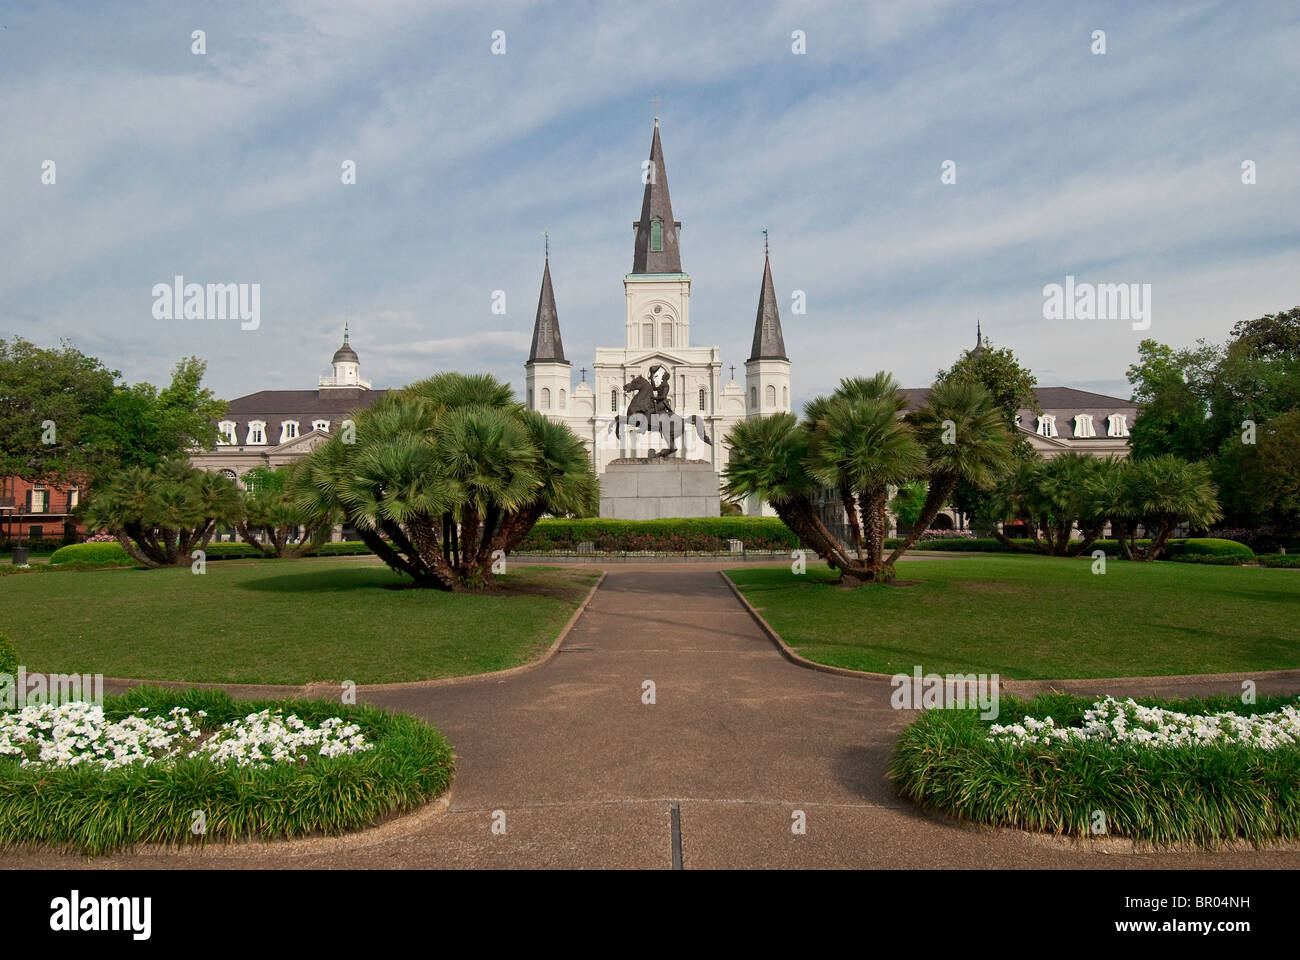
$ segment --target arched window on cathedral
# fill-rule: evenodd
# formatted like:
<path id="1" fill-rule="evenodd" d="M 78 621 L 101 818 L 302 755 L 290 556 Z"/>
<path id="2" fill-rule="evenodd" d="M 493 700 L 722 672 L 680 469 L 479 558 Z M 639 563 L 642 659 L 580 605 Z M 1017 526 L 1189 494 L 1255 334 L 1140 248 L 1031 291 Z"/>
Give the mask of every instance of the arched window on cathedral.
<path id="1" fill-rule="evenodd" d="M 644 348 L 649 348 L 654 346 L 654 332 L 653 323 L 649 322 L 642 323 L 642 341 L 641 346 Z"/>
<path id="2" fill-rule="evenodd" d="M 618 392 L 616 388 L 611 390 L 611 412 L 617 412 L 618 406 Z"/>
<path id="3" fill-rule="evenodd" d="M 765 399 L 766 405 L 770 408 L 776 406 L 776 391 L 774 385 L 767 385 L 765 393 Z"/>
<path id="4" fill-rule="evenodd" d="M 706 388 L 700 388 L 698 397 L 699 411 L 706 411 Z"/>
<path id="5" fill-rule="evenodd" d="M 559 392 L 559 409 L 566 409 L 566 392 L 562 387 Z"/>
<path id="6" fill-rule="evenodd" d="M 542 405 L 542 409 L 551 409 L 551 392 L 549 388 L 545 387 L 541 391 Z"/>
<path id="7" fill-rule="evenodd" d="M 757 391 L 756 387 L 751 387 L 751 391 L 750 402 L 751 408 L 756 409 L 758 405 L 757 396 Z"/>
<path id="8" fill-rule="evenodd" d="M 650 248 L 652 252 L 662 252 L 663 248 L 663 221 L 657 217 L 652 220 L 651 225 Z"/>
<path id="9" fill-rule="evenodd" d="M 661 323 L 661 334 L 660 345 L 664 347 L 673 347 L 673 339 L 672 324 L 668 322 Z"/>
<path id="10" fill-rule="evenodd" d="M 783 409 L 789 409 L 789 396 L 788 387 L 783 387 Z"/>

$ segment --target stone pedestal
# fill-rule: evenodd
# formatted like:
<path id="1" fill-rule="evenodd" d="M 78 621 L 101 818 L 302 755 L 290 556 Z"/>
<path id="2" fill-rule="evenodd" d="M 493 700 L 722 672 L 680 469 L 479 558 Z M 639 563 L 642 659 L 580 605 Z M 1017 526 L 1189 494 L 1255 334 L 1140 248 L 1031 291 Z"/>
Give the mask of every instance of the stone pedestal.
<path id="1" fill-rule="evenodd" d="M 693 460 L 627 458 L 610 461 L 600 479 L 600 517 L 605 518 L 635 520 L 720 516 L 719 479 L 710 462 Z"/>

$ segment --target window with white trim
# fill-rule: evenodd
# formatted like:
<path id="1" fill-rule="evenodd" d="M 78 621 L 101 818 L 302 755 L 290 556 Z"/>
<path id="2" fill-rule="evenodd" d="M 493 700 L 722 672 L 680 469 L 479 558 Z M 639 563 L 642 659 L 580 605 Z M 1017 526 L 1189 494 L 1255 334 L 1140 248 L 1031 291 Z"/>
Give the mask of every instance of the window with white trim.
<path id="1" fill-rule="evenodd" d="M 283 443 L 289 440 L 296 439 L 299 435 L 299 421 L 293 420 L 286 420 L 282 422 L 282 429 L 279 442 Z"/>
<path id="2" fill-rule="evenodd" d="M 765 397 L 766 405 L 771 408 L 776 406 L 776 389 L 774 385 L 767 385 L 765 392 Z"/>
<path id="3" fill-rule="evenodd" d="M 265 433 L 266 421 L 255 420 L 249 422 L 246 443 L 250 445 L 264 445 L 266 442 Z"/>
<path id="4" fill-rule="evenodd" d="M 699 411 L 706 411 L 706 398 L 707 396 L 705 388 L 700 388 L 698 396 Z"/>
<path id="5" fill-rule="evenodd" d="M 1095 437 L 1095 431 L 1092 416 L 1087 414 L 1077 414 L 1074 418 L 1074 436 L 1080 438 Z"/>
<path id="6" fill-rule="evenodd" d="M 551 409 L 551 390 L 547 387 L 543 387 L 541 393 L 542 409 Z"/>
<path id="7" fill-rule="evenodd" d="M 566 409 L 567 405 L 567 393 L 565 389 L 561 388 L 559 391 L 559 409 Z"/>
<path id="8" fill-rule="evenodd" d="M 220 445 L 232 445 L 237 443 L 236 433 L 237 427 L 236 421 L 221 421 L 218 425 L 218 434 L 217 443 Z"/>
<path id="9" fill-rule="evenodd" d="M 329 433 L 330 421 L 328 420 L 318 419 L 312 421 L 312 430 L 319 430 Z"/>
<path id="10" fill-rule="evenodd" d="M 1127 422 L 1127 415 L 1115 413 L 1108 416 L 1107 436 L 1114 437 L 1125 437 L 1129 436 L 1129 432 Z"/>
<path id="11" fill-rule="evenodd" d="M 1038 417 L 1037 433 L 1041 436 L 1048 437 L 1055 437 L 1059 436 L 1056 425 L 1056 419 L 1054 415 L 1042 415 Z"/>
<path id="12" fill-rule="evenodd" d="M 618 392 L 617 388 L 611 389 L 611 412 L 617 412 L 618 406 Z"/>

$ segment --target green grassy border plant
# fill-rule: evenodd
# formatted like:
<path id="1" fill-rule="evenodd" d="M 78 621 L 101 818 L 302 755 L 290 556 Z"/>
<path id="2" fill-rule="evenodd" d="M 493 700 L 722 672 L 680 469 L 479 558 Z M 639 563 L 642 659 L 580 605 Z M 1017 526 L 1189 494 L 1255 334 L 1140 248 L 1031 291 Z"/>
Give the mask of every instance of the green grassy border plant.
<path id="1" fill-rule="evenodd" d="M 1157 749 L 1089 743 L 1045 746 L 987 742 L 989 724 L 1018 722 L 1023 716 L 1051 717 L 1061 726 L 1078 724 L 1094 699 L 1053 693 L 1025 701 L 1004 696 L 998 720 L 981 721 L 976 711 L 935 709 L 925 712 L 899 736 L 888 771 L 900 795 L 931 809 L 976 823 L 1081 837 L 1091 836 L 1097 810 L 1104 814 L 1107 834 L 1164 845 L 1185 843 L 1209 847 L 1240 839 L 1259 845 L 1270 841 L 1300 839 L 1300 746 L 1270 750 L 1231 744 Z M 1271 712 L 1296 702 L 1293 697 L 1262 697 L 1249 706 L 1233 695 L 1177 701 L 1142 698 L 1137 702 L 1192 713 L 1234 712 L 1242 715 Z"/>
<path id="2" fill-rule="evenodd" d="M 206 758 L 181 759 L 169 766 L 128 767 L 107 771 L 85 767 L 20 767 L 16 761 L 0 758 L 0 848 L 29 844 L 70 845 L 93 856 L 140 843 L 187 844 L 246 839 L 283 839 L 318 834 L 337 835 L 416 808 L 446 791 L 453 777 L 453 752 L 441 733 L 415 717 L 363 705 L 345 705 L 319 700 L 235 701 L 222 691 L 139 687 L 122 696 L 105 698 L 105 713 L 116 720 L 145 707 L 164 713 L 175 705 L 208 712 L 206 723 L 218 725 L 267 708 L 284 707 L 311 725 L 335 716 L 358 724 L 375 749 L 362 753 L 262 769 L 216 766 Z M 207 832 L 200 837 L 193 834 L 194 811 L 203 811 Z"/>

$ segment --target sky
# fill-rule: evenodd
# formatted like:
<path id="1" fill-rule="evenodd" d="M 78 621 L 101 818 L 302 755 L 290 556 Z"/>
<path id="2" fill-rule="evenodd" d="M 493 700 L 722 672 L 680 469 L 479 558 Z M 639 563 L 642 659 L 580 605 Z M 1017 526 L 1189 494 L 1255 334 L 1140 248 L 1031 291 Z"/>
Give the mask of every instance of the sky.
<path id="1" fill-rule="evenodd" d="M 259 390 L 314 388 L 348 324 L 365 379 L 392 388 L 443 370 L 486 371 L 522 389 L 548 231 L 561 334 L 576 377 L 598 346 L 623 346 L 624 294 L 656 99 L 684 269 L 692 276 L 691 344 L 717 345 L 742 382 L 758 301 L 767 228 L 796 406 L 848 376 L 891 370 L 904 386 L 923 386 L 974 343 L 977 318 L 994 347 L 1011 347 L 1042 383 L 1129 397 L 1125 374 L 1143 337 L 1179 346 L 1226 339 L 1233 323 L 1300 305 L 1300 3 L 1282 2 L 1016 3 L 586 3 L 274 2 L 0 3 L 0 15 L 0 333 L 52 346 L 64 337 L 133 381 L 167 382 L 176 361 L 194 354 L 208 362 L 207 384 L 227 400 Z M 156 319 L 154 285 L 187 282 L 260 284 L 260 326 L 245 331 L 237 319 Z M 1045 319 L 1045 285 L 1076 283 L 1150 285 L 1150 329 L 1135 331 L 1129 319 Z M 342 183 L 345 162 L 355 163 L 356 183 Z M 493 313 L 494 292 L 504 291 L 505 313 Z"/>

